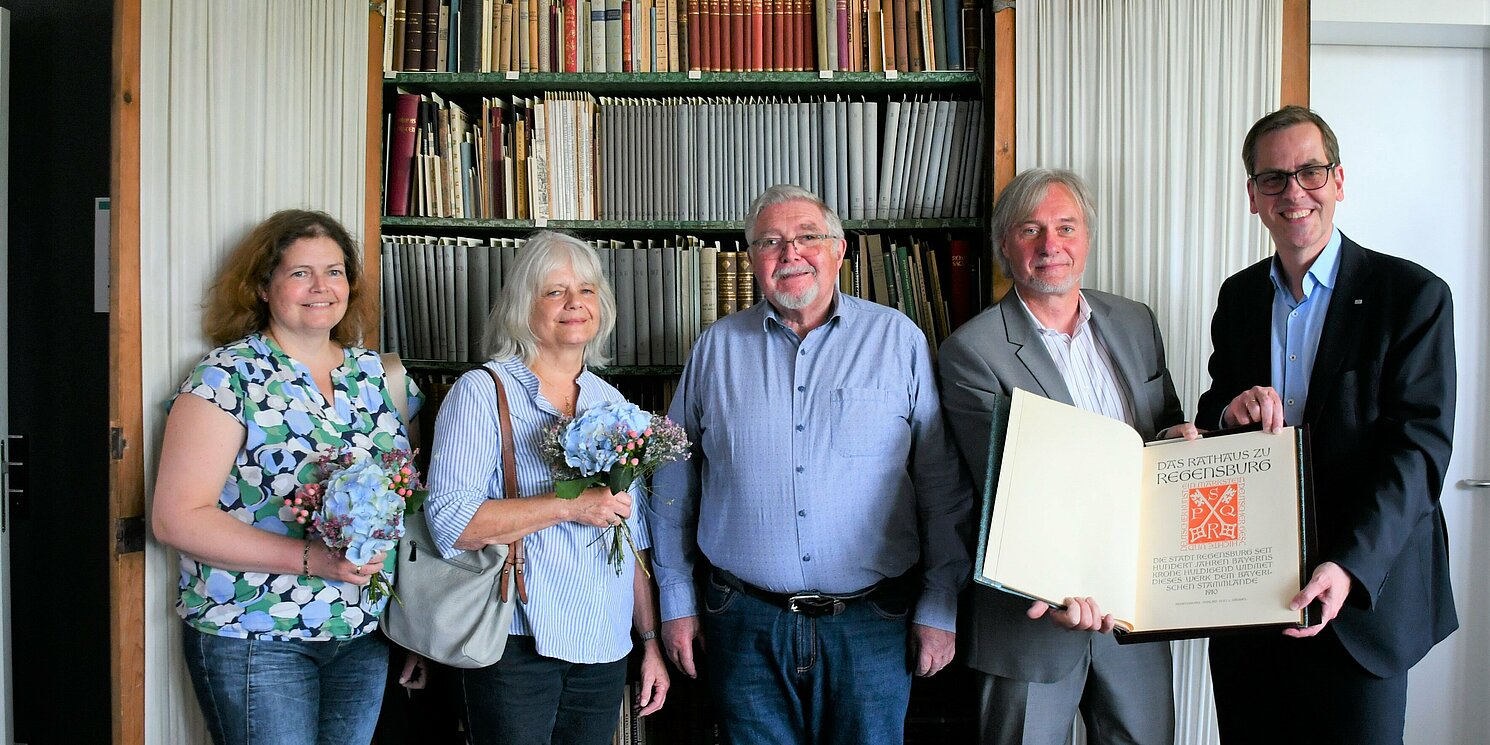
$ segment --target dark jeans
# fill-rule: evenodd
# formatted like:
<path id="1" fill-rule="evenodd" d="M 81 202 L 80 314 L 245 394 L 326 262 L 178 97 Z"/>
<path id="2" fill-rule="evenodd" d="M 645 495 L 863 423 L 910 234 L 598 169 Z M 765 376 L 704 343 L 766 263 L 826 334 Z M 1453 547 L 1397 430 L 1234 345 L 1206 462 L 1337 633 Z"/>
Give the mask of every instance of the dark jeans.
<path id="1" fill-rule="evenodd" d="M 388 646 L 379 634 L 370 634 L 343 641 L 259 640 L 214 636 L 186 627 L 183 636 L 184 656 L 209 729 L 216 745 L 366 745 L 371 740 L 381 706 L 388 661 Z"/>
<path id="2" fill-rule="evenodd" d="M 511 635 L 501 660 L 489 667 L 462 671 L 465 707 L 471 741 L 475 745 L 608 745 L 617 727 L 626 678 L 627 662 L 625 658 L 609 663 L 577 664 L 539 655 L 531 636 Z"/>
<path id="3" fill-rule="evenodd" d="M 841 614 L 808 618 L 731 587 L 712 573 L 705 583 L 703 625 L 709 667 L 706 675 L 726 742 L 748 745 L 811 743 L 843 745 L 902 742 L 911 682 L 907 643 L 913 594 L 903 591 L 875 592 L 867 598 L 848 602 Z"/>

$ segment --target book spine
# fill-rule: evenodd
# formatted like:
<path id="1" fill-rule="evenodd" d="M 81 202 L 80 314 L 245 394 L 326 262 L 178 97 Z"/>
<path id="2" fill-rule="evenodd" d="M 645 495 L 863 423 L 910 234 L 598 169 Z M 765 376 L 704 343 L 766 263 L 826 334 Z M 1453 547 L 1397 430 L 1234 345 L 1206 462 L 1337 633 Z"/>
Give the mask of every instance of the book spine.
<path id="1" fill-rule="evenodd" d="M 922 0 L 906 0 L 908 15 L 906 26 L 906 42 L 908 58 L 909 70 L 913 72 L 924 71 L 923 47 L 924 41 L 922 30 Z"/>
<path id="2" fill-rule="evenodd" d="M 893 0 L 893 39 L 895 68 L 901 72 L 910 72 L 907 30 L 908 26 L 908 0 Z M 909 0 L 910 4 L 917 0 Z"/>
<path id="3" fill-rule="evenodd" d="M 977 266 L 978 258 L 969 240 L 962 238 L 952 238 L 949 243 L 950 257 L 947 282 L 949 305 L 950 327 L 953 331 L 978 313 L 978 271 Z"/>
<path id="4" fill-rule="evenodd" d="M 760 72 L 766 68 L 766 36 L 766 3 L 762 0 L 749 0 L 749 69 Z"/>
<path id="5" fill-rule="evenodd" d="M 849 57 L 849 0 L 835 0 L 831 28 L 833 36 L 829 46 L 830 52 L 829 69 L 840 71 L 848 71 L 847 61 Z"/>
<path id="6" fill-rule="evenodd" d="M 620 0 L 606 0 L 604 12 L 604 32 L 605 36 L 604 59 L 605 71 L 623 71 L 623 53 L 630 45 L 623 46 L 625 35 L 623 27 L 622 6 Z"/>
<path id="7" fill-rule="evenodd" d="M 982 16 L 975 0 L 964 0 L 962 12 L 962 50 L 963 70 L 977 70 L 982 47 Z"/>
<path id="8" fill-rule="evenodd" d="M 433 72 L 440 71 L 438 64 L 438 42 L 440 29 L 441 7 L 440 0 L 425 0 L 422 26 L 423 30 L 422 56 L 420 64 L 420 70 Z"/>
<path id="9" fill-rule="evenodd" d="M 634 7 L 633 0 L 624 0 L 621 4 L 621 16 L 620 23 L 622 37 L 620 43 L 622 55 L 620 68 L 622 72 L 632 72 L 637 71 L 632 50 L 633 46 L 633 39 Z"/>
<path id="10" fill-rule="evenodd" d="M 682 19 L 679 13 L 679 0 L 658 0 L 662 3 L 659 9 L 660 14 L 665 12 L 667 32 L 667 64 L 665 68 L 656 71 L 663 72 L 680 72 L 680 44 L 683 38 Z"/>
<path id="11" fill-rule="evenodd" d="M 736 270 L 738 254 L 733 251 L 718 251 L 716 280 L 718 286 L 717 317 L 722 318 L 738 309 L 737 296 Z"/>
<path id="12" fill-rule="evenodd" d="M 735 267 L 736 273 L 736 285 L 737 309 L 749 308 L 755 301 L 755 288 L 751 260 L 748 250 L 740 250 L 737 242 Z"/>
<path id="13" fill-rule="evenodd" d="M 688 70 L 703 70 L 703 58 L 701 46 L 702 41 L 701 34 L 702 25 L 700 9 L 702 4 L 702 0 L 685 0 L 687 4 L 687 10 L 684 19 L 688 33 Z"/>
<path id="14" fill-rule="evenodd" d="M 423 30 L 424 0 L 407 0 L 402 63 L 402 69 L 406 71 L 421 71 L 423 62 Z"/>
<path id="15" fill-rule="evenodd" d="M 397 93 L 390 134 L 388 190 L 386 197 L 385 214 L 396 216 L 409 215 L 409 202 L 411 182 L 411 171 L 414 153 L 418 120 L 419 97 L 415 94 Z"/>
<path id="16" fill-rule="evenodd" d="M 387 63 L 388 70 L 407 70 L 406 63 L 406 46 L 408 39 L 408 0 L 393 0 L 394 2 L 391 25 L 392 44 L 391 55 Z"/>
<path id="17" fill-rule="evenodd" d="M 668 30 L 666 22 L 666 10 L 667 0 L 661 0 L 660 4 L 648 2 L 648 18 L 651 25 L 653 42 L 650 56 L 645 55 L 648 71 L 657 72 L 666 71 L 668 51 Z"/>

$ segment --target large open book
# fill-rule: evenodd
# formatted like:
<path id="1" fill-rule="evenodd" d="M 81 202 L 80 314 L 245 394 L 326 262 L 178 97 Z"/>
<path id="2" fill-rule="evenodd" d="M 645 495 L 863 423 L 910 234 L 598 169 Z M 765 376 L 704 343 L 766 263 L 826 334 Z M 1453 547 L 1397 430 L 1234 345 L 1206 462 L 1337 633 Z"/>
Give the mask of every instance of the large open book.
<path id="1" fill-rule="evenodd" d="M 975 581 L 1007 592 L 1057 605 L 1067 597 L 1092 597 L 1117 620 L 1119 642 L 1208 636 L 1226 629 L 1309 625 L 1311 609 L 1290 611 L 1287 604 L 1307 580 L 1306 565 L 1310 532 L 1307 444 L 1302 430 L 1290 427 L 1275 435 L 1256 430 L 1143 444 L 1139 435 L 1125 423 L 1017 389 L 1011 399 L 1001 398 L 995 406 Z"/>

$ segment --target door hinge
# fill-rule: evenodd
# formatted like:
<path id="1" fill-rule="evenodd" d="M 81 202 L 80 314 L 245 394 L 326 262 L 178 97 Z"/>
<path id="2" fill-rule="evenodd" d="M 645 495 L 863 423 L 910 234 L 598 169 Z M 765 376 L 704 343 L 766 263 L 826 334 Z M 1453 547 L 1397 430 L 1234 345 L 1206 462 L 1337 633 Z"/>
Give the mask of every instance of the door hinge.
<path id="1" fill-rule="evenodd" d="M 127 445 L 122 428 L 116 427 L 110 428 L 110 452 L 112 460 L 122 460 L 124 456 L 124 450 Z"/>
<path id="2" fill-rule="evenodd" d="M 29 468 L 28 464 L 29 446 L 25 436 L 13 434 L 0 438 L 0 473 L 4 474 L 0 481 L 0 495 L 4 501 L 4 509 L 0 513 L 3 517 L 0 521 L 0 529 L 8 530 L 11 520 L 17 518 L 24 519 L 29 516 L 29 501 L 27 496 Z"/>
<path id="3" fill-rule="evenodd" d="M 120 555 L 143 551 L 145 546 L 145 520 L 143 516 L 132 516 L 115 519 L 115 552 Z"/>

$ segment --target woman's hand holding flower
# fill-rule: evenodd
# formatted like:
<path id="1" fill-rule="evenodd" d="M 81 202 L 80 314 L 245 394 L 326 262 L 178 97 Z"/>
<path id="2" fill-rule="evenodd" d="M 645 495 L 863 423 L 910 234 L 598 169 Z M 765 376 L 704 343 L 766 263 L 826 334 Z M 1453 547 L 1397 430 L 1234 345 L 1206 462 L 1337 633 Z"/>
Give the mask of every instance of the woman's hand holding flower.
<path id="1" fill-rule="evenodd" d="M 310 551 L 307 558 L 310 574 L 324 579 L 345 582 L 360 586 L 366 586 L 376 574 L 382 571 L 387 552 L 381 551 L 374 554 L 367 563 L 359 566 L 326 546 L 317 539 L 310 543 Z"/>
<path id="2" fill-rule="evenodd" d="M 586 489 L 570 503 L 572 514 L 570 520 L 595 527 L 603 528 L 615 525 L 631 515 L 632 497 L 627 491 L 612 494 L 607 486 L 594 486 Z"/>

